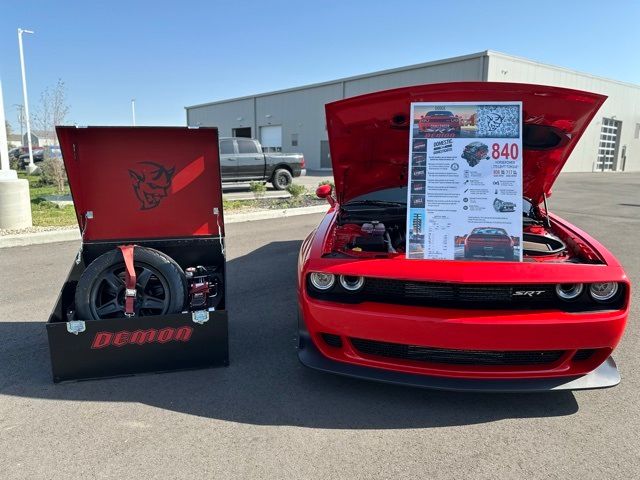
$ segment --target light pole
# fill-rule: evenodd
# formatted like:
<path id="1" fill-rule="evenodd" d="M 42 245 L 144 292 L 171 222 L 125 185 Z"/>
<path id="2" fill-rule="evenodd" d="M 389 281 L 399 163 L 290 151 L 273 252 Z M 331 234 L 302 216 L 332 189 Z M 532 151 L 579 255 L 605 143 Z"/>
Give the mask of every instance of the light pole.
<path id="1" fill-rule="evenodd" d="M 35 32 L 18 28 L 19 49 L 21 66 L 22 80 L 24 103 L 24 109 L 26 120 L 27 135 L 28 139 L 29 161 L 28 171 L 32 172 L 36 169 L 33 160 L 33 155 L 31 134 L 30 119 L 28 103 L 28 99 L 25 68 L 23 45 L 22 37 L 23 33 L 32 34 Z"/>
<path id="2" fill-rule="evenodd" d="M 132 116 L 133 126 L 136 126 L 135 106 L 135 99 L 132 99 L 131 102 Z"/>

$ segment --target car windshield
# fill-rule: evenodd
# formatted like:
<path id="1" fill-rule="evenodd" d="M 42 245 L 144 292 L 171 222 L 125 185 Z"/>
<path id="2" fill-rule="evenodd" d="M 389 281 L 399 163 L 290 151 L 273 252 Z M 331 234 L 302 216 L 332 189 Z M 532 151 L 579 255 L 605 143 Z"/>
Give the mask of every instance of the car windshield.
<path id="1" fill-rule="evenodd" d="M 496 235 L 506 235 L 507 233 L 504 229 L 496 228 L 477 228 L 472 231 L 472 234 Z"/>
<path id="2" fill-rule="evenodd" d="M 453 116 L 452 112 L 448 111 L 431 111 L 427 113 L 427 116 L 446 116 L 450 117 Z"/>

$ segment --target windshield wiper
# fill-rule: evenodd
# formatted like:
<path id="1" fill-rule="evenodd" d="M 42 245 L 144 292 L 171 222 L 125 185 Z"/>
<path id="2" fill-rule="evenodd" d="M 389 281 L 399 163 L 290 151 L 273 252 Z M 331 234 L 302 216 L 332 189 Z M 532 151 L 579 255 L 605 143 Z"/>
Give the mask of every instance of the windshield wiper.
<path id="1" fill-rule="evenodd" d="M 406 207 L 406 203 L 404 202 L 389 201 L 379 200 L 361 200 L 359 201 L 351 201 L 342 206 L 343 208 L 347 208 L 351 206 L 366 206 L 387 207 Z"/>

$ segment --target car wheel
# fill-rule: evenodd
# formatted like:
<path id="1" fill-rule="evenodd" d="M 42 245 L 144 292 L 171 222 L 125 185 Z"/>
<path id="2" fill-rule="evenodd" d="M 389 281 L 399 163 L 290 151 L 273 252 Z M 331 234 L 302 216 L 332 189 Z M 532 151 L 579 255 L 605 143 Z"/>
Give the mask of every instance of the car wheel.
<path id="1" fill-rule="evenodd" d="M 288 170 L 284 169 L 278 169 L 274 172 L 271 183 L 276 190 L 285 190 L 288 186 L 292 184 L 293 178 L 291 174 Z"/>
<path id="2" fill-rule="evenodd" d="M 136 290 L 137 296 L 134 305 L 135 316 L 165 315 L 179 313 L 183 310 L 187 297 L 187 286 L 186 277 L 181 267 L 169 256 L 156 250 L 144 247 L 135 247 L 134 256 L 134 265 L 137 276 Z M 120 249 L 115 249 L 105 253 L 96 259 L 85 269 L 78 282 L 75 295 L 75 302 L 77 318 L 94 320 L 125 317 L 124 295 L 125 291 L 125 263 Z"/>

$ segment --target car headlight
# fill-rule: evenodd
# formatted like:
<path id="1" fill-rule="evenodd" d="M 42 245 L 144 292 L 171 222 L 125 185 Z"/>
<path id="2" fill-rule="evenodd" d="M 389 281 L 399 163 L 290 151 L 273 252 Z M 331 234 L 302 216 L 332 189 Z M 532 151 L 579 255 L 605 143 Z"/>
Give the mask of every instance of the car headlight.
<path id="1" fill-rule="evenodd" d="M 363 286 L 365 281 L 363 276 L 356 276 L 340 275 L 340 283 L 343 288 L 351 292 L 359 291 Z"/>
<path id="2" fill-rule="evenodd" d="M 584 286 L 580 283 L 575 284 L 558 284 L 556 287 L 556 292 L 557 296 L 564 300 L 573 300 L 579 296 L 583 291 Z"/>
<path id="3" fill-rule="evenodd" d="M 604 282 L 600 283 L 592 283 L 589 289 L 591 297 L 595 300 L 601 302 L 605 302 L 612 299 L 617 293 L 619 288 L 618 283 L 614 282 Z"/>
<path id="4" fill-rule="evenodd" d="M 329 290 L 333 286 L 335 282 L 335 276 L 330 273 L 314 272 L 310 274 L 310 281 L 313 286 L 317 289 L 323 291 Z"/>

